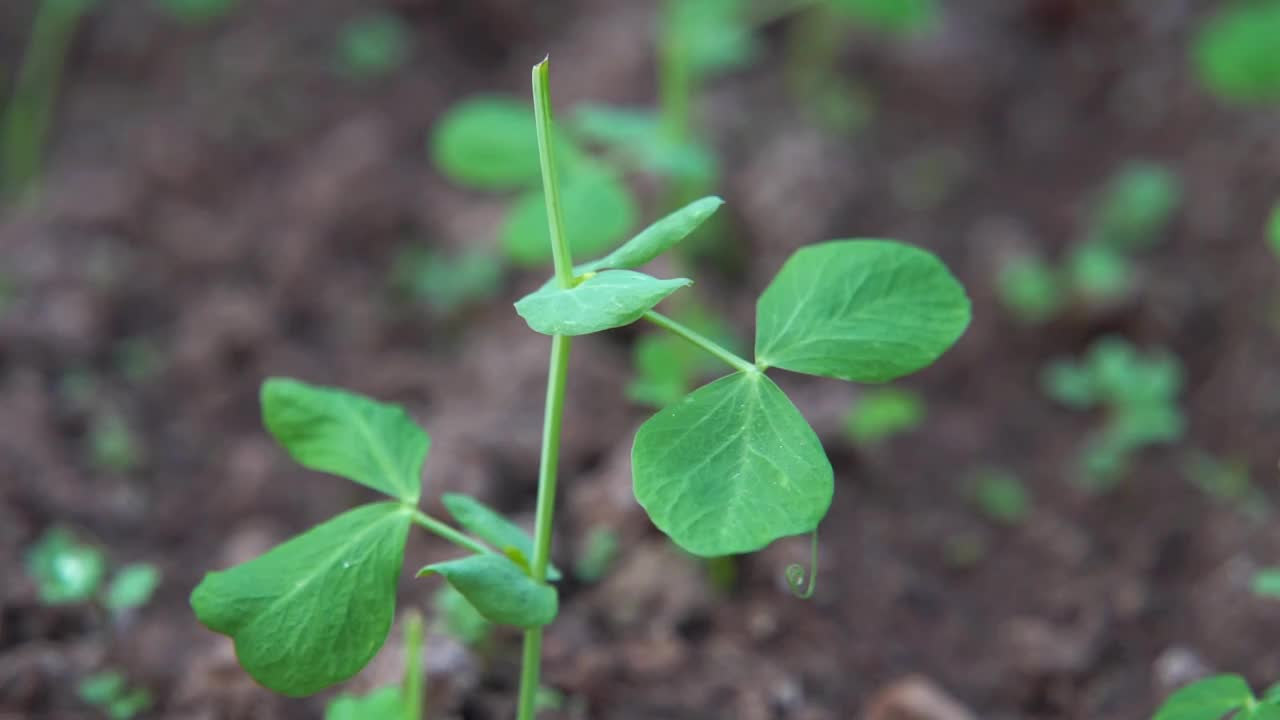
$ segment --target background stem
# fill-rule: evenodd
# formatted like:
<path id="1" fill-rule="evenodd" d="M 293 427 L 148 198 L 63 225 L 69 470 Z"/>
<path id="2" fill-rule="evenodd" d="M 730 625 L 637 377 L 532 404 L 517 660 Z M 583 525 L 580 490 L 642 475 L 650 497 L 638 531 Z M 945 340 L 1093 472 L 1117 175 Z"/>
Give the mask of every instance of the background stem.
<path id="1" fill-rule="evenodd" d="M 562 422 L 571 338 L 555 334 L 552 339 L 549 367 L 539 474 L 534 543 L 531 573 L 535 582 L 545 582 L 550 552 Z M 533 67 L 532 78 L 539 151 L 556 275 L 561 289 L 571 288 L 573 278 L 572 256 L 564 230 L 552 140 L 552 120 L 549 84 L 549 59 Z M 518 720 L 534 720 L 540 680 L 542 628 L 525 630 L 518 705 Z"/>

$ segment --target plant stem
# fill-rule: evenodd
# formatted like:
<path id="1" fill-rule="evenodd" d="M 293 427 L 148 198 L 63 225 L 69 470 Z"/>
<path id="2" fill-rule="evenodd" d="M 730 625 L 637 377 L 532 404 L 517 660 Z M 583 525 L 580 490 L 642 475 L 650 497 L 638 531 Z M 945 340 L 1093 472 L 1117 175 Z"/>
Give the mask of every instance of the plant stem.
<path id="1" fill-rule="evenodd" d="M 492 549 L 448 525 L 414 508 L 413 513 L 413 520 L 425 529 L 459 546 L 480 554 L 494 553 Z"/>
<path id="2" fill-rule="evenodd" d="M 531 576 L 537 582 L 544 582 L 549 561 L 563 413 L 571 338 L 567 336 L 553 335 L 550 355 L 540 462 Z M 547 59 L 533 67 L 532 78 L 539 151 L 556 275 L 562 289 L 572 287 L 573 269 L 569 245 L 564 230 L 552 143 L 552 118 Z M 542 628 L 525 630 L 518 704 L 518 720 L 534 720 L 540 680 Z"/>
<path id="3" fill-rule="evenodd" d="M 690 100 L 692 93 L 692 79 L 688 59 L 688 51 L 684 32 L 678 21 L 678 4 L 689 0 L 667 0 L 663 8 L 658 51 L 661 126 L 664 139 L 673 146 L 683 145 L 688 139 L 689 126 Z"/>
<path id="4" fill-rule="evenodd" d="M 671 318 L 654 311 L 649 311 L 644 314 L 644 318 L 665 329 L 672 332 L 725 362 L 737 370 L 746 373 L 760 373 L 760 368 L 699 333 Z"/>
<path id="5" fill-rule="evenodd" d="M 573 282 L 573 269 L 570 250 L 564 230 L 563 214 L 554 151 L 554 140 L 552 130 L 553 117 L 551 103 L 549 81 L 549 57 L 533 67 L 533 90 L 538 148 L 556 277 L 562 290 L 570 288 Z"/>
<path id="6" fill-rule="evenodd" d="M 402 686 L 405 716 L 404 720 L 421 720 L 424 690 L 421 662 L 424 631 L 422 615 L 415 611 L 411 611 L 406 621 L 405 634 L 405 674 Z"/>

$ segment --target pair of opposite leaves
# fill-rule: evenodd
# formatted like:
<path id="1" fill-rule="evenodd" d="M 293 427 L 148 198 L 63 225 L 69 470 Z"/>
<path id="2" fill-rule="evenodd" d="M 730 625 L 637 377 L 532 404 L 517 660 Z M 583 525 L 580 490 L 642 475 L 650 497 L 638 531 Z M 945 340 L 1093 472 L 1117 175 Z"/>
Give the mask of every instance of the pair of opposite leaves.
<path id="1" fill-rule="evenodd" d="M 654 523 L 684 549 L 706 557 L 756 551 L 778 538 L 813 531 L 827 511 L 833 492 L 833 471 L 816 434 L 781 390 L 762 371 L 769 367 L 862 382 L 884 382 L 928 366 L 959 338 L 969 321 L 969 303 L 963 289 L 935 255 L 887 240 L 844 240 L 811 246 L 794 253 L 758 300 L 756 364 L 708 384 L 650 418 L 638 431 L 633 450 L 634 493 Z M 383 644 L 394 614 L 395 592 L 408 529 L 417 514 L 422 466 L 429 446 L 428 436 L 400 409 L 337 390 L 315 388 L 290 380 L 269 380 L 263 390 L 264 421 L 272 433 L 302 466 L 348 478 L 398 499 L 353 509 L 239 567 L 209 574 L 192 594 L 192 604 L 204 625 L 233 637 L 241 664 L 262 684 L 289 695 L 306 695 L 355 675 Z M 574 285 L 565 289 L 549 283 L 515 305 L 532 328 L 547 334 L 585 334 L 632 323 L 689 280 L 662 280 L 634 271 L 678 243 L 721 206 L 719 198 L 704 198 L 660 220 L 606 257 L 576 268 Z M 498 549 L 423 568 L 443 576 L 492 622 L 533 628 L 550 622 L 557 612 L 555 589 L 528 576 L 532 540 L 521 529 L 469 497 L 446 495 L 444 505 L 461 526 Z"/>

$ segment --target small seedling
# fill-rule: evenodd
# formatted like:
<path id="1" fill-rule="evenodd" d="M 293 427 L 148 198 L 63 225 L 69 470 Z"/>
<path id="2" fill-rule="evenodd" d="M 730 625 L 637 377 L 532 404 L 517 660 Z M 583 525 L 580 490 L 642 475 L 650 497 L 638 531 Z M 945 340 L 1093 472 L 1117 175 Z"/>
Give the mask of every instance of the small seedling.
<path id="1" fill-rule="evenodd" d="M 113 720 L 129 720 L 146 711 L 153 705 L 153 699 L 149 691 L 143 688 L 131 687 L 123 675 L 115 671 L 105 671 L 84 678 L 77 686 L 77 694 L 82 701 L 99 710 Z"/>
<path id="2" fill-rule="evenodd" d="M 574 575 L 580 582 L 591 583 L 598 582 L 606 576 L 614 564 L 620 549 L 620 540 L 617 532 L 607 526 L 595 526 L 588 533 L 583 551 L 574 566 Z"/>
<path id="3" fill-rule="evenodd" d="M 897 388 L 882 388 L 867 391 L 855 404 L 845 419 L 845 428 L 850 437 L 859 445 L 874 445 L 891 437 L 915 431 L 924 422 L 926 415 L 926 406 L 922 397 L 916 392 Z"/>
<path id="4" fill-rule="evenodd" d="M 455 257 L 413 246 L 401 253 L 393 266 L 392 283 L 395 288 L 409 297 L 424 303 L 441 315 L 450 315 L 467 306 L 492 298 L 500 291 L 503 278 L 503 269 L 500 261 L 488 253 L 472 251 Z"/>
<path id="5" fill-rule="evenodd" d="M 42 172 L 44 150 L 64 68 L 72 40 L 81 22 L 98 4 L 99 0 L 41 0 L 31 31 L 30 39 L 11 96 L 0 125 L 0 196 L 16 199 L 25 193 Z"/>
<path id="6" fill-rule="evenodd" d="M 973 474 L 971 481 L 971 497 L 978 510 L 986 517 L 996 523 L 1013 526 L 1021 523 L 1026 517 L 1030 509 L 1030 497 L 1025 485 L 1017 476 L 1005 470 L 994 468 L 985 468 Z"/>
<path id="7" fill-rule="evenodd" d="M 996 286 L 1003 304 L 1022 321 L 1036 323 L 1047 322 L 1074 303 L 1087 307 L 1108 303 L 1129 293 L 1133 286 L 1135 255 L 1159 242 L 1181 202 L 1181 184 L 1177 176 L 1161 166 L 1145 162 L 1132 162 L 1121 169 L 1108 181 L 1095 207 L 1083 239 L 1074 245 L 1058 268 L 1035 256 L 1017 256 L 1001 269 Z"/>
<path id="8" fill-rule="evenodd" d="M 78 542 L 72 534 L 62 528 L 51 528 L 27 551 L 25 564 L 28 575 L 36 582 L 40 601 L 48 605 L 63 605 L 97 601 L 109 610 L 120 611 L 141 607 L 149 601 L 160 580 L 159 570 L 148 564 L 135 564 L 125 566 L 116 571 L 110 582 L 106 584 L 108 564 L 105 554 L 98 548 Z"/>
<path id="9" fill-rule="evenodd" d="M 1221 720 L 1229 715 L 1235 720 L 1280 720 L 1280 698 L 1272 691 L 1268 691 L 1262 699 L 1256 697 L 1245 680 L 1237 675 L 1217 675 L 1200 680 L 1178 690 L 1168 697 L 1154 716 L 1153 720 Z"/>
<path id="10" fill-rule="evenodd" d="M 1280 36 L 1280 0 L 1232 0 L 1221 7 L 1199 31 L 1193 46 L 1192 59 L 1199 79 L 1210 92 L 1226 102 L 1242 105 L 1280 102 L 1280 55 L 1276 51 L 1276 38 Z"/>
<path id="11" fill-rule="evenodd" d="M 200 25 L 216 21 L 230 14 L 235 8 L 239 0 L 154 0 L 157 7 L 163 12 L 178 21 L 190 25 Z"/>
<path id="12" fill-rule="evenodd" d="M 397 15 L 387 12 L 371 12 L 348 22 L 342 29 L 339 37 L 337 53 L 339 67 L 345 75 L 358 80 L 371 80 L 392 74 L 408 61 L 413 47 L 413 32 Z"/>
<path id="13" fill-rule="evenodd" d="M 424 694 L 424 678 L 422 666 L 422 655 L 424 640 L 424 629 L 422 617 L 416 613 L 410 613 L 404 624 L 404 674 L 400 684 L 377 689 L 364 696 L 342 694 L 334 698 L 326 707 L 325 720 L 420 720 L 423 716 Z"/>
<path id="14" fill-rule="evenodd" d="M 142 450 L 141 445 L 130 425 L 121 415 L 111 412 L 95 414 L 89 429 L 88 442 L 90 458 L 95 468 L 125 476 L 136 470 L 142 462 Z"/>
<path id="15" fill-rule="evenodd" d="M 1146 446 L 1172 442 L 1182 435 L 1186 421 L 1176 401 L 1183 384 L 1182 366 L 1178 359 L 1165 351 L 1142 356 L 1127 340 L 1108 336 L 1095 342 L 1081 362 L 1058 360 L 1048 366 L 1042 376 L 1042 383 L 1047 394 L 1067 407 L 1078 410 L 1101 408 L 1108 414 L 1105 424 L 1090 440 L 1083 451 L 1080 478 L 1085 485 L 1097 490 L 1110 489 L 1123 478 L 1134 454 Z"/>
<path id="16" fill-rule="evenodd" d="M 747 360 L 652 309 L 667 296 L 692 283 L 687 278 L 661 279 L 636 271 L 683 240 L 722 203 L 716 198 L 701 199 L 669 215 L 602 258 L 573 266 L 564 193 L 559 180 L 546 60 L 534 67 L 535 129 L 554 277 L 514 306 L 532 330 L 552 337 L 534 536 L 471 497 L 445 494 L 442 505 L 466 533 L 420 511 L 422 471 L 431 440 L 402 409 L 347 392 L 284 379 L 267 380 L 261 396 L 265 426 L 295 460 L 311 470 L 339 475 L 391 498 L 351 509 L 232 569 L 207 574 L 190 598 L 201 623 L 233 638 L 239 663 L 260 683 L 288 695 L 307 695 L 348 679 L 367 664 L 385 641 L 396 608 L 396 589 L 409 528 L 416 524 L 456 545 L 468 554 L 422 568 L 418 576 L 440 575 L 492 623 L 523 628 L 525 639 L 518 703 L 518 720 L 533 720 L 539 688 L 542 628 L 556 617 L 559 602 L 550 555 L 561 431 L 572 337 L 624 326 L 643 318 L 689 341 L 727 364 L 731 371 L 655 414 L 638 429 L 632 449 L 633 493 L 654 524 L 685 552 L 714 559 L 759 550 L 780 539 L 808 533 L 816 559 L 817 529 L 832 501 L 835 474 L 816 433 L 766 371 L 776 369 L 863 383 L 884 383 L 928 367 L 959 339 L 970 321 L 970 304 L 963 288 L 938 258 L 923 250 L 887 240 L 837 240 L 802 248 L 788 259 L 757 301 L 754 361 Z M 804 598 L 814 593 L 816 576 L 797 564 L 786 573 L 793 590 Z M 525 140 L 490 136 L 488 146 L 516 146 Z M 467 171 L 493 177 L 488 167 Z"/>

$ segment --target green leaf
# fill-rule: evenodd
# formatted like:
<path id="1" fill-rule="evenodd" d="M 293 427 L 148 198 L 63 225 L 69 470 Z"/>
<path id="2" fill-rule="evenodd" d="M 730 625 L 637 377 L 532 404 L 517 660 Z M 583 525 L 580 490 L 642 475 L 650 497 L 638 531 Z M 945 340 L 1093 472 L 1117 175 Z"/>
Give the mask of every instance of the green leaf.
<path id="1" fill-rule="evenodd" d="M 1194 42 L 1192 56 L 1198 76 L 1211 92 L 1229 102 L 1243 104 L 1280 102 L 1280 57 L 1275 50 L 1275 41 L 1280 35 L 1280 0 L 1253 0 L 1223 3 L 1221 10 L 1202 27 Z"/>
<path id="2" fill-rule="evenodd" d="M 963 288 L 937 257 L 927 251 L 891 241 L 873 240 L 839 240 L 805 247 L 791 256 L 761 296 L 757 305 L 756 363 L 804 373 L 869 383 L 885 382 L 927 367 L 960 338 L 970 320 L 970 304 Z"/>
<path id="3" fill-rule="evenodd" d="M 464 186 L 489 190 L 504 190 L 536 187 L 541 178 L 534 114 L 531 106 L 524 102 L 500 96 L 478 96 L 451 106 L 435 125 L 430 140 L 430 150 L 434 164 L 449 179 Z M 557 147 L 568 142 L 561 137 L 556 138 Z"/>
<path id="4" fill-rule="evenodd" d="M 675 52 L 669 47 L 664 49 L 665 53 L 675 55 L 696 77 L 743 67 L 758 54 L 759 48 L 747 16 L 748 4 L 742 0 L 699 0 L 695 2 L 667 2 L 664 32 L 664 44 L 674 45 Z"/>
<path id="5" fill-rule="evenodd" d="M 434 573 L 440 574 L 468 600 L 483 617 L 491 622 L 525 628 L 539 627 L 552 622 L 558 611 L 558 600 L 556 590 L 548 584 L 536 582 L 509 558 L 492 554 L 482 554 L 426 566 L 418 573 L 419 577 Z"/>
<path id="6" fill-rule="evenodd" d="M 829 0 L 830 8 L 873 30 L 900 35 L 908 35 L 928 30 L 937 24 L 941 13 L 937 0 Z"/>
<path id="7" fill-rule="evenodd" d="M 1055 272 L 1042 260 L 1032 257 L 1017 259 L 1001 269 L 996 283 L 1002 303 L 1016 315 L 1020 321 L 1028 323 L 1040 323 L 1051 319 L 1060 309 L 1064 301 L 1062 288 Z"/>
<path id="8" fill-rule="evenodd" d="M 632 454 L 634 494 L 655 525 L 686 551 L 706 558 L 755 551 L 782 537 L 812 532 L 827 512 L 833 493 L 833 470 L 815 433 L 781 390 L 764 373 L 736 373 L 708 384 L 647 420 L 637 432 Z"/>
<path id="9" fill-rule="evenodd" d="M 502 289 L 503 265 L 501 260 L 484 252 L 473 251 L 452 257 L 435 251 L 413 247 L 403 251 L 397 256 L 392 273 L 392 281 L 397 289 L 430 306 L 441 314 L 450 314 L 464 306 L 494 297 Z"/>
<path id="10" fill-rule="evenodd" d="M 441 499 L 447 511 L 467 531 L 494 546 L 505 554 L 510 550 L 515 550 L 527 564 L 534 555 L 534 540 L 525 530 L 496 511 L 470 496 L 454 493 L 445 493 Z M 548 580 L 555 581 L 561 578 L 561 572 L 552 566 L 548 566 Z"/>
<path id="11" fill-rule="evenodd" d="M 1088 300 L 1104 301 L 1116 298 L 1128 292 L 1133 282 L 1133 264 L 1129 257 L 1110 246 L 1099 243 L 1087 242 L 1074 247 L 1066 260 L 1066 274 L 1073 289 Z"/>
<path id="12" fill-rule="evenodd" d="M 410 504 L 416 504 L 421 494 L 421 473 L 430 445 L 430 437 L 398 406 L 385 404 L 343 390 L 310 385 L 286 378 L 271 378 L 262 385 L 261 400 L 264 422 L 271 433 L 296 461 L 309 469 L 341 476 Z"/>
<path id="13" fill-rule="evenodd" d="M 406 22 L 392 12 L 374 11 L 353 19 L 343 27 L 338 44 L 338 56 L 343 70 L 350 76 L 360 79 L 370 79 L 385 76 L 395 71 L 409 59 L 413 45 L 413 34 Z"/>
<path id="14" fill-rule="evenodd" d="M 846 418 L 845 426 L 851 437 L 858 443 L 873 444 L 893 436 L 916 429 L 923 423 L 926 413 L 925 403 L 918 393 L 894 388 L 887 388 L 867 393 L 859 400 Z"/>
<path id="15" fill-rule="evenodd" d="M 487 640 L 492 631 L 492 623 L 485 619 L 466 598 L 451 585 L 446 583 L 433 596 L 433 606 L 447 634 L 467 646 L 480 646 Z"/>
<path id="16" fill-rule="evenodd" d="M 574 256 L 595 255 L 617 244 L 635 224 L 639 213 L 635 200 L 625 185 L 613 174 L 600 170 L 582 170 L 568 174 L 561 187 L 562 211 L 567 238 Z M 552 258 L 544 193 L 540 189 L 522 195 L 511 209 L 500 231 L 503 248 L 513 262 L 520 265 L 535 266 L 550 262 Z"/>
<path id="17" fill-rule="evenodd" d="M 1273 704 L 1260 704 L 1250 709 L 1245 710 L 1241 720 L 1280 720 L 1280 706 Z"/>
<path id="18" fill-rule="evenodd" d="M 1147 162 L 1131 162 L 1114 175 L 1108 182 L 1101 202 L 1093 222 L 1094 241 L 1104 244 L 1118 251 L 1131 251 L 1148 247 L 1157 241 L 1181 201 L 1182 190 L 1179 178 L 1163 166 Z"/>
<path id="19" fill-rule="evenodd" d="M 150 692 L 142 688 L 134 688 L 124 695 L 116 698 L 107 707 L 108 716 L 113 720 L 129 720 L 153 706 L 153 699 Z"/>
<path id="20" fill-rule="evenodd" d="M 1267 568 L 1257 572 L 1253 577 L 1251 585 L 1254 594 L 1264 597 L 1280 599 L 1280 568 Z"/>
<path id="21" fill-rule="evenodd" d="M 583 335 L 630 324 L 678 289 L 692 285 L 692 281 L 682 278 L 663 280 L 630 270 L 607 270 L 597 273 L 589 273 L 574 287 L 565 290 L 549 283 L 515 303 L 515 308 L 533 330 L 547 335 Z"/>
<path id="22" fill-rule="evenodd" d="M 119 672 L 111 671 L 103 671 L 84 678 L 77 684 L 77 695 L 85 702 L 91 705 L 98 706 L 106 705 L 123 693 L 126 687 L 125 679 Z"/>
<path id="23" fill-rule="evenodd" d="M 70 533 L 59 528 L 54 528 L 47 531 L 37 543 L 26 554 L 26 568 L 28 573 L 37 584 L 40 601 L 51 606 L 83 602 L 93 597 L 103 582 L 106 571 L 106 561 L 103 553 L 96 548 L 78 543 Z"/>
<path id="24" fill-rule="evenodd" d="M 117 573 L 108 587 L 105 602 L 108 609 L 119 610 L 141 607 L 149 601 L 160 581 L 161 577 L 159 570 L 151 564 L 142 563 L 125 566 Z"/>
<path id="25" fill-rule="evenodd" d="M 397 503 L 385 502 L 359 506 L 283 543 L 255 559 L 225 571 L 208 573 L 191 595 L 191 604 L 201 624 L 234 640 L 237 656 L 244 669 L 265 687 L 290 696 L 306 696 L 354 676 L 370 661 L 386 640 L 395 612 L 396 589 L 413 510 Z"/>
<path id="26" fill-rule="evenodd" d="M 623 245 L 602 258 L 585 264 L 581 271 L 595 271 L 605 269 L 633 269 L 641 267 L 672 248 L 702 225 L 724 202 L 720 197 L 708 196 L 692 202 L 655 222 Z"/>
<path id="27" fill-rule="evenodd" d="M 988 467 L 976 473 L 973 478 L 973 499 L 978 508 L 985 516 L 993 521 L 1007 525 L 1016 525 L 1024 519 L 1029 511 L 1030 499 L 1027 490 L 1018 477 L 1007 471 Z"/>
<path id="28" fill-rule="evenodd" d="M 401 696 L 400 688 L 393 686 L 377 689 L 364 696 L 349 694 L 343 694 L 333 699 L 326 708 L 324 716 L 325 720 L 404 720 L 406 711 Z"/>
<path id="29" fill-rule="evenodd" d="M 1198 681 L 1177 691 L 1168 697 L 1155 716 L 1153 720 L 1219 720 L 1228 713 L 1244 705 L 1253 699 L 1253 694 L 1244 679 L 1237 675 L 1218 675 Z"/>

